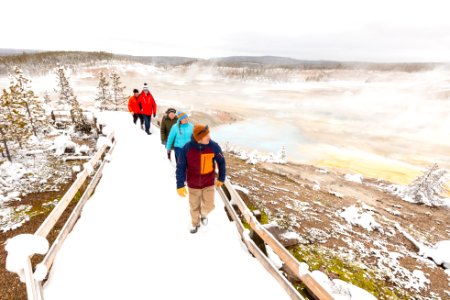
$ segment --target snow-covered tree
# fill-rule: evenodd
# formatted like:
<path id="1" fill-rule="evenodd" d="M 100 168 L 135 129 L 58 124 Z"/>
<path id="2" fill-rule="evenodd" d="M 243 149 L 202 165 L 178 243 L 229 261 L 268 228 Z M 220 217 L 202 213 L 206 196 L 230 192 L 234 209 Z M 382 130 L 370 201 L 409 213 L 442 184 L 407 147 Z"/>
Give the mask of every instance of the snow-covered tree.
<path id="1" fill-rule="evenodd" d="M 118 111 L 120 106 L 124 104 L 126 100 L 126 98 L 124 94 L 125 86 L 123 86 L 119 75 L 115 72 L 114 72 L 110 75 L 111 81 L 112 101 L 113 107 L 114 105 L 114 110 Z"/>
<path id="2" fill-rule="evenodd" d="M 67 76 L 66 76 L 64 67 L 60 66 L 58 66 L 55 71 L 55 72 L 57 76 L 57 84 L 58 88 L 54 90 L 58 94 L 58 98 L 57 103 L 58 109 L 65 110 L 70 110 L 73 101 L 74 95 L 73 90 L 70 86 Z"/>
<path id="3" fill-rule="evenodd" d="M 34 135 L 37 137 L 39 131 L 43 131 L 48 125 L 48 120 L 43 107 L 43 101 L 35 95 L 30 86 L 31 80 L 25 76 L 20 68 L 16 66 L 13 68 L 13 72 L 10 76 L 10 88 L 11 92 L 10 95 L 16 98 L 11 100 L 16 103 L 20 103 L 24 107 L 26 111 L 26 118 L 30 125 Z"/>
<path id="4" fill-rule="evenodd" d="M 22 101 L 18 101 L 20 98 L 20 94 L 14 89 L 9 92 L 4 88 L 2 94 L 0 97 L 0 138 L 2 145 L 2 151 L 5 151 L 7 157 L 11 161 L 12 150 L 18 147 L 22 149 L 24 144 L 32 134 L 32 128 L 26 118 L 26 111 Z"/>
<path id="5" fill-rule="evenodd" d="M 47 90 L 44 95 L 44 104 L 49 105 L 51 102 L 50 96 Z"/>
<path id="6" fill-rule="evenodd" d="M 61 108 L 70 112 L 71 118 L 72 123 L 77 131 L 90 132 L 90 127 L 83 115 L 81 108 L 76 96 L 74 94 L 73 90 L 70 85 L 68 78 L 65 74 L 64 67 L 61 66 L 56 69 L 58 88 L 56 91 L 58 94 L 58 103 Z"/>
<path id="7" fill-rule="evenodd" d="M 97 87 L 98 91 L 97 90 L 97 95 L 95 99 L 96 103 L 96 107 L 100 109 L 100 111 L 104 110 L 108 108 L 112 101 L 111 98 L 111 94 L 109 89 L 110 85 L 104 73 L 100 71 L 99 76 L 99 83 Z"/>
<path id="8" fill-rule="evenodd" d="M 439 195 L 447 189 L 446 185 L 448 180 L 447 175 L 447 171 L 439 168 L 438 164 L 434 164 L 422 175 L 418 177 L 415 181 L 411 183 L 409 187 L 405 190 L 404 195 L 414 202 L 434 206 L 438 206 L 443 204 L 443 198 Z"/>
<path id="9" fill-rule="evenodd" d="M 287 157 L 286 146 L 283 145 L 281 149 L 280 157 L 283 161 L 287 161 Z"/>

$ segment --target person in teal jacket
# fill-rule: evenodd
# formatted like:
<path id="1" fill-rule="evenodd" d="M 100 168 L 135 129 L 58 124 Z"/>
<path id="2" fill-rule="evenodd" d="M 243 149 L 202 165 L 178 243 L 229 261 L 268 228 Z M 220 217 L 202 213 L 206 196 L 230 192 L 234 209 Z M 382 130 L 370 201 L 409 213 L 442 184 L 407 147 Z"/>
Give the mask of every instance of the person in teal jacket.
<path id="1" fill-rule="evenodd" d="M 168 157 L 169 160 L 171 160 L 171 150 L 174 146 L 175 156 L 176 162 L 178 162 L 179 154 L 181 153 L 182 149 L 187 143 L 191 141 L 194 126 L 191 122 L 190 124 L 188 116 L 185 112 L 178 112 L 178 120 L 176 124 L 171 128 L 167 141 L 166 146 Z"/>

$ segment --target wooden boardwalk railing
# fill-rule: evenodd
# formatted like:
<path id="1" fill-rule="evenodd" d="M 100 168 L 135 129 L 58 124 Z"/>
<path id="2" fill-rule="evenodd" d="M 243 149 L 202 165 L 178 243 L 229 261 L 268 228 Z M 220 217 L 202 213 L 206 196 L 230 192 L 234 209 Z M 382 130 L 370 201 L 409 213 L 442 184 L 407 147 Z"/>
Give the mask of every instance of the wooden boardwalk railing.
<path id="1" fill-rule="evenodd" d="M 260 223 L 255 216 L 246 205 L 242 199 L 233 187 L 228 179 L 222 188 L 218 189 L 220 195 L 224 202 L 226 208 L 235 223 L 238 230 L 244 242 L 247 246 L 249 250 L 282 286 L 292 299 L 304 299 L 291 284 L 278 270 L 250 237 L 248 231 L 246 231 L 237 212 L 231 203 L 236 204 L 244 219 L 250 226 L 254 233 L 260 237 L 280 258 L 283 262 L 298 278 L 306 287 L 310 295 L 319 300 L 330 300 L 334 299 L 330 293 L 313 278 L 308 270 L 304 270 L 301 266 L 300 262 L 264 227 Z"/>
<path id="2" fill-rule="evenodd" d="M 101 158 L 106 154 L 106 150 L 109 148 L 108 154 L 111 154 L 116 144 L 114 138 L 114 133 L 110 133 L 107 138 L 113 144 L 110 148 L 106 143 L 98 150 L 88 163 L 94 169 L 100 163 L 88 186 L 84 191 L 76 206 L 71 213 L 69 217 L 41 263 L 37 265 L 36 271 L 34 273 L 31 262 L 31 257 L 27 258 L 27 263 L 25 267 L 25 280 L 28 300 L 44 300 L 43 293 L 42 282 L 45 278 L 52 265 L 57 253 L 61 247 L 64 241 L 73 228 L 81 213 L 83 207 L 94 191 L 102 175 L 103 169 L 108 160 L 104 159 L 100 162 Z M 77 193 L 90 175 L 88 169 L 84 168 L 82 172 L 78 173 L 76 180 L 34 234 L 46 238 L 69 205 Z"/>

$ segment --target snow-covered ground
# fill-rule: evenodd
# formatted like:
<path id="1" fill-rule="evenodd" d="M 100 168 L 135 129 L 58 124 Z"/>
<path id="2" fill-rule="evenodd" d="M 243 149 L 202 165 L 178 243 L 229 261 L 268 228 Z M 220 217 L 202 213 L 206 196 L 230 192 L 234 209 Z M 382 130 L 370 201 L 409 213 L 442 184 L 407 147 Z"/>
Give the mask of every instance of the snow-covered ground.
<path id="1" fill-rule="evenodd" d="M 111 158 L 111 163 L 104 168 L 104 175 L 91 199 L 87 202 L 80 219 L 59 252 L 44 291 L 46 300 L 75 299 L 275 299 L 290 299 L 278 284 L 248 252 L 241 242 L 234 224 L 228 221 L 220 198 L 216 194 L 216 208 L 210 216 L 210 223 L 194 235 L 189 233 L 190 221 L 188 199 L 178 197 L 175 186 L 175 176 L 173 164 L 168 161 L 164 149 L 160 143 L 157 129 L 153 129 L 154 134 L 150 137 L 132 124 L 129 114 L 108 113 L 103 116 L 109 120 L 113 119 L 118 143 Z"/>

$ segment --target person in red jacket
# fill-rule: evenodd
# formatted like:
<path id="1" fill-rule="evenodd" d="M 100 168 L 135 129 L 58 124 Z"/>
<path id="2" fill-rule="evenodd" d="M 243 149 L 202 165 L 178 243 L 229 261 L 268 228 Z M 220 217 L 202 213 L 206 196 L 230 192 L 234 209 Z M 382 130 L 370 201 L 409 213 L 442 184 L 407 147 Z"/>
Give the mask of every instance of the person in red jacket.
<path id="1" fill-rule="evenodd" d="M 135 89 L 133 90 L 133 94 L 134 95 L 129 98 L 128 107 L 129 112 L 132 114 L 134 123 L 135 125 L 138 119 L 140 120 L 141 127 L 143 130 L 143 125 L 144 121 L 143 116 L 141 112 L 141 105 L 140 105 L 138 100 L 139 94 L 139 90 Z"/>
<path id="2" fill-rule="evenodd" d="M 140 103 L 142 107 L 142 112 L 144 120 L 145 126 L 145 132 L 149 135 L 151 134 L 150 130 L 151 124 L 151 120 L 152 114 L 155 119 L 157 111 L 157 106 L 155 101 L 152 95 L 149 90 L 147 83 L 144 83 L 143 91 L 142 92 L 139 96 L 138 101 L 138 103 Z"/>

